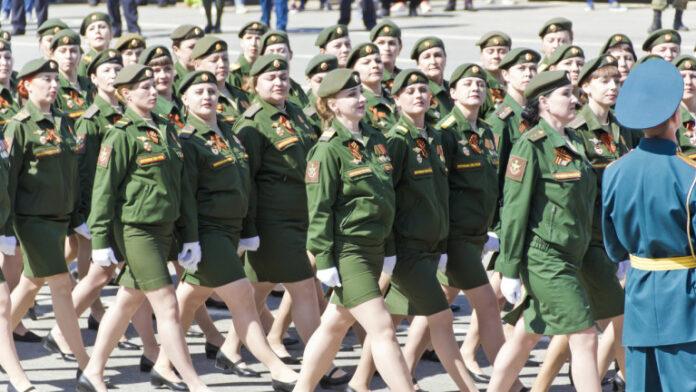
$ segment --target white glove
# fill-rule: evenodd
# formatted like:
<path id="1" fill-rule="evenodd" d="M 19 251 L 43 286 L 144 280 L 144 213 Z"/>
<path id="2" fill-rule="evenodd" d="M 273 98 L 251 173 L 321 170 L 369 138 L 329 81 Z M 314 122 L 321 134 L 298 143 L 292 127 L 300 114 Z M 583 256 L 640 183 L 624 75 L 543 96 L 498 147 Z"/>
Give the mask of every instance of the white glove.
<path id="1" fill-rule="evenodd" d="M 16 237 L 12 236 L 0 236 L 0 252 L 6 255 L 11 256 L 15 255 L 17 244 Z"/>
<path id="2" fill-rule="evenodd" d="M 383 268 L 382 269 L 382 273 L 383 273 L 389 276 L 392 276 L 396 263 L 396 256 L 389 256 L 384 258 Z"/>
<path id="3" fill-rule="evenodd" d="M 484 254 L 488 252 L 498 252 L 500 248 L 500 244 L 498 236 L 493 232 L 488 232 L 488 239 L 487 241 L 484 245 L 483 252 Z"/>
<path id="4" fill-rule="evenodd" d="M 630 260 L 625 260 L 618 263 L 617 273 L 616 271 L 616 276 L 618 280 L 622 280 L 626 275 L 626 274 L 630 268 Z"/>
<path id="5" fill-rule="evenodd" d="M 515 279 L 504 277 L 502 277 L 500 288 L 503 295 L 507 301 L 511 304 L 515 305 L 521 298 L 521 283 L 520 279 Z"/>
<path id="6" fill-rule="evenodd" d="M 75 231 L 75 232 L 88 240 L 92 239 L 88 226 L 84 223 L 72 229 Z"/>
<path id="7" fill-rule="evenodd" d="M 438 264 L 438 270 L 444 273 L 446 272 L 447 263 L 448 259 L 448 255 L 445 253 L 446 254 L 441 254 Z"/>
<path id="8" fill-rule="evenodd" d="M 199 241 L 198 242 L 184 243 L 182 249 L 177 258 L 180 265 L 186 269 L 187 271 L 194 272 L 197 270 L 197 264 L 201 261 L 202 253 Z"/>
<path id="9" fill-rule="evenodd" d="M 331 268 L 319 270 L 316 273 L 316 277 L 325 285 L 329 287 L 341 287 L 340 277 L 339 276 L 338 271 L 336 267 L 331 267 Z"/>
<path id="10" fill-rule="evenodd" d="M 102 249 L 92 249 L 92 261 L 96 264 L 104 268 L 108 267 L 112 264 L 118 264 L 118 260 L 117 260 L 112 248 L 106 248 Z"/>
<path id="11" fill-rule="evenodd" d="M 247 251 L 255 251 L 259 248 L 260 244 L 260 240 L 259 235 L 251 238 L 244 238 L 240 239 L 237 251 L 238 256 L 240 257 Z"/>

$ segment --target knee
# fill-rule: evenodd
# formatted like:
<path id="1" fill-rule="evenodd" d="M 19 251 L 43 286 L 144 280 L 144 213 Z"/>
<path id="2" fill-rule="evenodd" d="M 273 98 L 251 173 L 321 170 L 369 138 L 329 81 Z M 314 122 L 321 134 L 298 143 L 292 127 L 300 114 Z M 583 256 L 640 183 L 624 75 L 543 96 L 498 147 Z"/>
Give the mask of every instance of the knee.
<path id="1" fill-rule="evenodd" d="M 580 350 L 584 352 L 590 351 L 594 353 L 596 349 L 597 345 L 597 337 L 596 333 L 592 330 L 589 329 L 578 333 L 571 334 L 569 337 L 569 344 L 572 351 Z"/>
<path id="2" fill-rule="evenodd" d="M 49 277 L 48 281 L 51 291 L 54 295 L 57 294 L 63 295 L 71 293 L 73 286 L 70 278 L 67 273 L 64 273 L 50 278 Z"/>

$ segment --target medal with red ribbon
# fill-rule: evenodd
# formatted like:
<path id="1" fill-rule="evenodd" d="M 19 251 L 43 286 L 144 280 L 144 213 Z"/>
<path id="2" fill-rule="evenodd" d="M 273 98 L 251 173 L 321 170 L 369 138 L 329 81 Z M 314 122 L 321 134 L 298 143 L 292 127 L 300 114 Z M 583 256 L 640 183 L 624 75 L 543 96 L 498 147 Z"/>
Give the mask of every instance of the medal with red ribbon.
<path id="1" fill-rule="evenodd" d="M 288 132 L 292 134 L 296 134 L 296 132 L 293 127 L 292 124 L 287 117 L 283 116 L 280 116 L 279 118 L 279 122 Z"/>
<path id="2" fill-rule="evenodd" d="M 429 155 L 428 148 L 425 138 L 420 137 L 415 140 L 416 145 L 419 150 L 419 152 L 422 157 L 423 158 L 427 159 Z"/>
<path id="3" fill-rule="evenodd" d="M 469 141 L 470 147 L 475 153 L 479 154 L 483 153 L 479 145 L 479 138 L 477 134 L 471 134 L 468 141 Z"/>
<path id="4" fill-rule="evenodd" d="M 181 121 L 179 114 L 171 113 L 168 116 L 169 120 L 173 123 L 174 123 L 177 128 L 182 128 L 186 125 Z"/>
<path id="5" fill-rule="evenodd" d="M 146 136 L 147 136 L 149 140 L 155 144 L 159 144 L 159 132 L 155 130 L 151 129 L 148 129 L 146 132 Z"/>
<path id="6" fill-rule="evenodd" d="M 610 134 L 606 132 L 601 132 L 599 138 L 611 153 L 614 154 L 616 153 L 616 147 L 613 141 L 613 137 Z"/>
<path id="7" fill-rule="evenodd" d="M 55 129 L 51 128 L 50 129 L 46 129 L 46 139 L 45 137 L 46 142 L 53 142 L 57 144 L 61 143 L 62 139 L 61 138 L 55 131 Z"/>
<path id="8" fill-rule="evenodd" d="M 558 147 L 556 148 L 555 149 L 555 156 L 554 163 L 557 165 L 562 166 L 566 166 L 573 160 L 572 156 L 568 151 L 566 147 Z"/>
<path id="9" fill-rule="evenodd" d="M 354 158 L 353 163 L 358 163 L 362 162 L 363 157 L 361 152 L 360 151 L 360 147 L 358 142 L 354 140 L 352 140 L 348 143 L 348 147 L 353 157 Z"/>
<path id="10" fill-rule="evenodd" d="M 222 137 L 215 133 L 214 133 L 210 135 L 210 140 L 215 147 L 220 150 L 227 150 L 229 147 L 227 143 Z"/>

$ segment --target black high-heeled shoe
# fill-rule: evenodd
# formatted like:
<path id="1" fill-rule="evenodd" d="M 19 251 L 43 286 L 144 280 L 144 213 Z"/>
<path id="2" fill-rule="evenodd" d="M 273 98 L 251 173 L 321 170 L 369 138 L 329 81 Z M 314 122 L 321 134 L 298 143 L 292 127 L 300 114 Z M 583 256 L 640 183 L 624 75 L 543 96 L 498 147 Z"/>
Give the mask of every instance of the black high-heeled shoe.
<path id="1" fill-rule="evenodd" d="M 76 388 L 76 392 L 97 392 L 97 390 L 88 378 L 87 378 L 80 372 L 77 382 Z"/>
<path id="2" fill-rule="evenodd" d="M 95 317 L 91 314 L 90 314 L 87 321 L 88 328 L 89 330 L 98 331 L 100 325 L 100 321 L 97 321 Z"/>
<path id="3" fill-rule="evenodd" d="M 151 372 L 152 369 L 154 365 L 154 362 L 152 361 L 144 355 L 141 355 L 140 360 L 139 366 L 140 368 L 140 372 L 147 373 Z"/>
<path id="4" fill-rule="evenodd" d="M 215 368 L 222 370 L 224 374 L 234 374 L 241 377 L 250 377 L 257 378 L 261 377 L 260 373 L 248 368 L 243 368 L 238 365 L 244 361 L 240 359 L 240 360 L 236 362 L 232 362 L 221 350 L 217 354 L 215 361 Z"/>
<path id="5" fill-rule="evenodd" d="M 111 381 L 109 377 L 105 377 L 104 376 L 103 381 L 107 389 L 113 389 L 117 388 L 115 386 Z M 76 371 L 76 379 L 79 381 L 83 374 L 83 372 L 82 370 L 78 368 Z"/>
<path id="6" fill-rule="evenodd" d="M 50 332 L 42 339 L 42 346 L 48 351 L 60 355 L 63 360 L 69 362 L 76 362 L 76 358 L 74 354 L 70 353 L 66 353 L 62 352 L 60 348 Z"/>
<path id="7" fill-rule="evenodd" d="M 153 387 L 158 388 L 167 388 L 174 391 L 187 391 L 189 390 L 186 384 L 182 382 L 173 382 L 166 379 L 157 372 L 156 370 L 152 369 L 150 373 L 151 374 L 151 378 L 150 382 Z"/>
<path id="8" fill-rule="evenodd" d="M 12 333 L 14 342 L 18 342 L 33 343 L 41 342 L 42 338 L 31 331 L 29 329 L 24 335 L 20 335 L 14 332 Z"/>
<path id="9" fill-rule="evenodd" d="M 288 383 L 272 379 L 272 387 L 274 391 L 281 392 L 292 392 L 297 382 Z"/>
<path id="10" fill-rule="evenodd" d="M 206 341 L 205 346 L 205 352 L 206 358 L 211 360 L 215 360 L 218 353 L 220 349 L 220 347 L 214 345 Z"/>

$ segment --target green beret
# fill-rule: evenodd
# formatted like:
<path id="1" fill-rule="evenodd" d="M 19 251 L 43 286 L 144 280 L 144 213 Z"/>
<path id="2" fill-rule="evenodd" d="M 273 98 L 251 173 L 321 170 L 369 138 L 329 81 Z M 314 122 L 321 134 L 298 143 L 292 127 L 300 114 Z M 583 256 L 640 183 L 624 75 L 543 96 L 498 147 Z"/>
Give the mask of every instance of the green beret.
<path id="1" fill-rule="evenodd" d="M 349 31 L 346 25 L 339 24 L 324 28 L 318 35 L 315 41 L 315 46 L 323 48 L 331 41 L 339 38 L 348 37 Z"/>
<path id="2" fill-rule="evenodd" d="M 636 56 L 634 51 L 633 44 L 629 37 L 624 34 L 618 33 L 608 38 L 604 45 L 600 48 L 600 54 L 604 54 L 608 52 L 612 48 L 618 45 L 625 44 L 629 46 L 631 52 L 636 59 Z"/>
<path id="3" fill-rule="evenodd" d="M 179 86 L 178 91 L 178 95 L 183 95 L 188 88 L 196 84 L 209 83 L 215 84 L 217 83 L 215 75 L 208 71 L 194 71 L 188 73 L 182 80 Z"/>
<path id="4" fill-rule="evenodd" d="M 170 35 L 170 39 L 173 41 L 181 41 L 191 39 L 198 39 L 204 37 L 204 31 L 199 27 L 194 25 L 188 24 L 184 24 L 174 29 Z"/>
<path id="5" fill-rule="evenodd" d="M 561 31 L 567 31 L 572 33 L 572 21 L 566 18 L 561 17 L 557 17 L 549 20 L 545 22 L 539 31 L 538 35 L 542 38 L 549 33 L 553 33 Z"/>
<path id="6" fill-rule="evenodd" d="M 101 51 L 97 54 L 89 64 L 87 68 L 87 75 L 90 75 L 96 72 L 97 68 L 102 64 L 111 63 L 123 65 L 122 57 L 117 50 L 113 49 L 109 49 Z"/>
<path id="7" fill-rule="evenodd" d="M 258 21 L 253 21 L 244 25 L 239 31 L 238 36 L 241 40 L 245 34 L 253 34 L 261 36 L 267 32 L 269 28 L 266 24 Z"/>
<path id="8" fill-rule="evenodd" d="M 309 79 L 313 76 L 318 73 L 328 72 L 338 68 L 338 61 L 335 55 L 320 54 L 313 57 L 309 62 L 305 70 L 305 74 Z"/>
<path id="9" fill-rule="evenodd" d="M 266 48 L 271 45 L 278 44 L 285 44 L 290 49 L 289 38 L 286 32 L 276 30 L 272 30 L 267 32 L 261 37 L 260 48 L 260 53 L 263 54 Z"/>
<path id="10" fill-rule="evenodd" d="M 553 53 L 549 57 L 547 61 L 547 66 L 556 65 L 560 62 L 567 59 L 577 57 L 585 58 L 584 51 L 578 46 L 574 45 L 564 44 L 555 49 Z"/>
<path id="11" fill-rule="evenodd" d="M 92 12 L 85 17 L 82 21 L 80 29 L 80 34 L 84 36 L 89 25 L 95 22 L 102 21 L 107 23 L 111 28 L 112 24 L 111 17 L 107 14 L 102 12 Z"/>
<path id="12" fill-rule="evenodd" d="M 191 58 L 195 60 L 203 58 L 213 53 L 223 52 L 227 52 L 227 44 L 225 41 L 218 37 L 210 35 L 206 35 L 197 41 L 194 46 L 191 53 Z"/>
<path id="13" fill-rule="evenodd" d="M 42 37 L 48 35 L 53 35 L 61 30 L 70 28 L 61 20 L 56 18 L 52 18 L 45 21 L 38 27 L 37 32 L 37 36 Z"/>
<path id="14" fill-rule="evenodd" d="M 58 66 L 56 61 L 39 58 L 40 59 L 35 59 L 28 62 L 22 67 L 17 75 L 17 79 L 20 80 L 38 73 L 45 72 L 58 73 Z"/>
<path id="15" fill-rule="evenodd" d="M 685 70 L 692 71 L 696 71 L 696 57 L 690 55 L 684 54 L 686 55 L 681 55 L 676 58 L 672 62 L 680 71 Z"/>
<path id="16" fill-rule="evenodd" d="M 321 98 L 326 98 L 334 95 L 340 91 L 358 86 L 361 84 L 360 78 L 357 72 L 344 68 L 339 68 L 329 72 L 326 76 L 325 76 L 320 85 L 317 92 L 317 96 Z"/>
<path id="17" fill-rule="evenodd" d="M 443 41 L 439 38 L 432 36 L 419 39 L 415 44 L 411 51 L 410 58 L 417 61 L 421 53 L 432 48 L 437 47 L 444 49 L 444 45 Z"/>
<path id="18" fill-rule="evenodd" d="M 483 69 L 479 65 L 471 63 L 467 63 L 459 66 L 455 69 L 451 76 L 449 83 L 450 86 L 455 86 L 458 80 L 469 77 L 474 77 L 486 80 L 486 76 Z"/>
<path id="19" fill-rule="evenodd" d="M 581 69 L 579 73 L 578 85 L 582 85 L 592 74 L 595 71 L 606 66 L 617 66 L 617 60 L 612 56 L 608 54 L 605 54 L 587 61 Z"/>
<path id="20" fill-rule="evenodd" d="M 487 47 L 496 46 L 502 46 L 510 48 L 512 44 L 511 38 L 505 33 L 500 31 L 490 31 L 482 36 L 475 44 L 482 50 Z"/>
<path id="21" fill-rule="evenodd" d="M 369 35 L 369 39 L 374 42 L 378 37 L 393 37 L 397 38 L 401 41 L 401 29 L 392 21 L 388 19 L 384 19 L 372 28 Z"/>
<path id="22" fill-rule="evenodd" d="M 347 68 L 352 68 L 357 61 L 360 58 L 375 54 L 379 56 L 379 49 L 374 43 L 368 42 L 370 43 L 363 43 L 353 48 L 350 53 L 346 63 Z"/>
<path id="23" fill-rule="evenodd" d="M 515 65 L 519 64 L 528 63 L 538 63 L 542 57 L 537 52 L 531 49 L 527 48 L 515 48 L 510 51 L 504 56 L 499 65 L 499 69 L 508 69 Z"/>
<path id="24" fill-rule="evenodd" d="M 410 85 L 420 83 L 428 85 L 428 79 L 426 75 L 419 70 L 415 69 L 407 69 L 399 72 L 396 76 L 393 84 L 391 90 L 391 94 L 394 96 L 398 94 L 402 89 Z"/>
<path id="25" fill-rule="evenodd" d="M 654 46 L 665 43 L 673 43 L 679 45 L 681 44 L 681 37 L 679 33 L 675 30 L 671 29 L 662 29 L 655 31 L 648 36 L 644 42 L 642 48 L 644 51 L 649 52 Z"/>
<path id="26" fill-rule="evenodd" d="M 12 36 L 10 31 L 4 30 L 0 30 L 0 39 L 2 39 L 8 42 L 9 42 L 12 40 Z"/>
<path id="27" fill-rule="evenodd" d="M 130 64 L 122 69 L 117 75 L 114 82 L 114 87 L 118 88 L 119 87 L 136 83 L 146 80 L 151 79 L 154 73 L 152 69 L 141 64 Z"/>
<path id="28" fill-rule="evenodd" d="M 654 54 L 648 54 L 644 56 L 638 59 L 637 58 L 636 65 L 641 64 L 647 61 L 654 59 L 662 59 L 662 57 L 658 55 Z"/>
<path id="29" fill-rule="evenodd" d="M 168 48 L 162 45 L 155 45 L 147 48 L 141 53 L 138 59 L 138 64 L 145 65 L 149 64 L 153 59 L 158 58 L 163 56 L 167 57 L 172 61 L 172 56 Z"/>
<path id="30" fill-rule="evenodd" d="M 145 38 L 139 34 L 133 33 L 127 33 L 119 37 L 115 43 L 114 48 L 120 51 L 131 49 L 146 48 L 146 43 Z"/>
<path id="31" fill-rule="evenodd" d="M 524 92 L 524 95 L 527 100 L 531 100 L 547 94 L 557 89 L 571 84 L 571 81 L 566 71 L 546 71 L 538 74 L 530 81 Z"/>
<path id="32" fill-rule="evenodd" d="M 269 55 L 264 55 L 256 59 L 250 70 L 250 76 L 256 76 L 263 73 L 268 72 L 279 71 L 284 70 L 288 70 L 288 64 L 285 58 L 282 56 L 274 54 L 267 54 Z"/>
<path id="33" fill-rule="evenodd" d="M 11 51 L 11 44 L 9 41 L 2 39 L 0 39 L 0 51 Z"/>
<path id="34" fill-rule="evenodd" d="M 58 46 L 75 45 L 79 46 L 81 43 L 80 37 L 77 33 L 70 29 L 64 29 L 55 34 L 51 42 L 50 46 L 51 50 L 55 50 Z"/>

